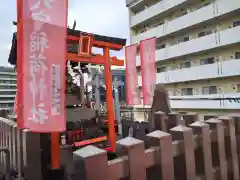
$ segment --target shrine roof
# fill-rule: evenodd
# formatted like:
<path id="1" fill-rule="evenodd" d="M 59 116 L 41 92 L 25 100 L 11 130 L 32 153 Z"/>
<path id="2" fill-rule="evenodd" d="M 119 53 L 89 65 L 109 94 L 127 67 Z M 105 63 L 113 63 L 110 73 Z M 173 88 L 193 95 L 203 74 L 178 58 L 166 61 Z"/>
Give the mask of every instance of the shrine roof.
<path id="1" fill-rule="evenodd" d="M 97 41 L 101 41 L 110 43 L 119 45 L 124 46 L 126 45 L 126 39 L 113 37 L 105 36 L 96 34 L 92 34 L 94 39 Z M 16 33 L 13 33 L 12 44 L 9 56 L 8 62 L 12 65 L 16 65 L 17 53 L 17 42 Z M 68 28 L 68 35 L 79 37 L 81 36 L 79 35 L 87 35 L 92 33 L 90 33 L 84 32 L 79 30 L 75 30 Z M 78 51 L 78 44 L 76 44 L 71 42 L 69 43 L 68 44 L 68 52 L 71 53 L 77 53 Z M 17 25 L 17 23 L 15 22 L 12 23 L 15 25 Z"/>
<path id="2" fill-rule="evenodd" d="M 98 41 L 108 42 L 114 44 L 116 44 L 124 46 L 126 45 L 126 39 L 114 37 L 106 36 L 90 33 L 85 32 L 78 30 L 74 30 L 70 28 L 68 28 L 68 35 L 70 35 L 78 37 L 80 36 L 80 34 L 86 35 L 89 34 L 93 34 L 94 39 Z M 13 24 L 16 25 L 17 25 L 17 22 L 14 21 Z"/>
<path id="3" fill-rule="evenodd" d="M 124 46 L 126 45 L 126 39 L 118 38 L 114 37 L 106 36 L 95 34 L 93 34 L 93 38 L 98 41 L 108 42 L 114 44 L 116 44 Z M 80 34 L 84 35 L 85 33 L 85 35 L 89 34 L 89 33 L 78 30 L 75 30 L 68 28 L 68 35 L 77 36 L 75 37 L 80 37 Z"/>

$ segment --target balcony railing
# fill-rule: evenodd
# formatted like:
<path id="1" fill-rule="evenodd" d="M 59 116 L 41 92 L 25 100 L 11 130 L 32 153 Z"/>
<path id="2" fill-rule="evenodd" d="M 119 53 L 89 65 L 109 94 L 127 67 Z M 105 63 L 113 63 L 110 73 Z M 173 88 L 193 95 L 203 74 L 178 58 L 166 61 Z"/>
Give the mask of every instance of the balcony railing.
<path id="1" fill-rule="evenodd" d="M 208 95 L 204 95 L 184 96 L 170 96 L 170 102 L 171 108 L 176 109 L 240 109 L 240 93 L 233 93 L 231 94 L 222 94 Z"/>
<path id="2" fill-rule="evenodd" d="M 13 78 L 5 77 L 1 77 L 0 75 L 0 80 L 9 81 L 17 81 L 17 77 Z"/>
<path id="3" fill-rule="evenodd" d="M 15 103 L 15 100 L 0 100 L 0 104 L 6 104 L 10 103 L 11 104 Z"/>
<path id="4" fill-rule="evenodd" d="M 189 68 L 175 70 L 159 73 L 157 73 L 156 82 L 157 83 L 163 83 L 165 84 L 182 82 L 189 81 L 201 80 L 206 79 L 210 79 L 224 77 L 239 76 L 240 74 L 240 70 L 239 72 L 240 66 L 240 59 L 237 59 L 233 60 L 229 60 L 224 62 L 198 66 Z M 142 77 L 138 75 L 138 85 L 142 87 Z"/>
<path id="5" fill-rule="evenodd" d="M 225 0 L 219 0 L 207 6 L 190 13 L 176 19 L 166 24 L 166 28 L 167 28 L 166 34 L 174 32 L 184 28 L 192 26 L 197 24 L 223 15 L 238 9 L 240 8 L 240 2 L 237 0 L 231 0 L 231 3 Z M 154 16 L 162 14 L 175 7 L 182 4 L 187 2 L 187 0 L 162 0 L 162 1 L 154 5 L 135 15 L 131 17 L 131 25 L 132 27 L 154 17 Z"/>
<path id="6" fill-rule="evenodd" d="M 127 7 L 132 5 L 133 4 L 138 4 L 136 3 L 143 1 L 141 0 L 126 0 L 126 5 Z"/>
<path id="7" fill-rule="evenodd" d="M 177 6 L 187 2 L 187 0 L 163 0 L 154 5 L 135 15 L 131 17 L 130 23 L 131 21 L 131 26 L 135 26 L 140 23 L 160 14 L 165 12 Z"/>
<path id="8" fill-rule="evenodd" d="M 239 72 L 240 64 L 240 59 L 235 59 L 237 60 L 231 60 L 219 63 L 212 64 L 199 66 L 188 68 L 176 70 L 160 73 L 157 74 L 157 83 L 174 83 L 188 81 L 217 78 L 224 77 L 236 76 L 240 75 L 240 70 Z"/>
<path id="9" fill-rule="evenodd" d="M 218 32 L 199 38 L 195 39 L 185 42 L 168 47 L 162 49 L 156 50 L 156 61 L 160 61 L 182 56 L 195 53 L 202 52 L 206 50 L 212 49 L 229 45 L 239 43 L 240 37 L 240 26 L 232 28 L 222 31 Z M 136 65 L 140 67 L 140 56 L 136 56 Z"/>
<path id="10" fill-rule="evenodd" d="M 240 93 L 230 93 L 226 94 L 222 93 L 224 94 L 201 95 L 185 96 L 170 96 L 170 103 L 171 109 L 220 109 L 240 109 Z M 147 106 L 139 105 L 138 106 L 134 106 L 135 108 L 136 109 L 144 109 L 145 111 L 151 108 L 151 106 Z M 143 116 L 144 113 L 140 113 L 140 111 L 138 110 L 138 113 L 135 113 L 139 116 L 138 119 L 146 119 L 144 118 L 140 118 L 140 116 L 144 117 Z"/>
<path id="11" fill-rule="evenodd" d="M 16 92 L 17 91 L 17 87 L 16 89 L 0 89 L 0 92 Z"/>
<path id="12" fill-rule="evenodd" d="M 136 36 L 133 36 L 132 41 L 132 43 L 135 43 L 147 38 L 151 37 L 156 36 L 157 38 L 165 36 L 183 29 L 194 26 L 201 23 L 206 21 L 211 20 L 220 16 L 222 16 L 230 12 L 232 12 L 238 9 L 240 9 L 240 1 L 236 0 L 232 0 L 235 2 L 229 3 L 224 0 L 220 0 L 216 2 L 202 8 L 173 20 L 166 23 L 153 28 L 143 33 Z"/>

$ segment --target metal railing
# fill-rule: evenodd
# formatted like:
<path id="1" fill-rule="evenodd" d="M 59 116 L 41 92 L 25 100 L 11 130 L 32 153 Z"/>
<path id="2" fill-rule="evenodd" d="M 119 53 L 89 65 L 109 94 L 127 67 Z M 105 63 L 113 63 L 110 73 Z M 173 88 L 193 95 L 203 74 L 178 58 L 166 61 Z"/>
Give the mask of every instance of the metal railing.
<path id="1" fill-rule="evenodd" d="M 133 3 L 139 1 L 137 0 L 126 0 L 126 6 L 128 6 Z"/>

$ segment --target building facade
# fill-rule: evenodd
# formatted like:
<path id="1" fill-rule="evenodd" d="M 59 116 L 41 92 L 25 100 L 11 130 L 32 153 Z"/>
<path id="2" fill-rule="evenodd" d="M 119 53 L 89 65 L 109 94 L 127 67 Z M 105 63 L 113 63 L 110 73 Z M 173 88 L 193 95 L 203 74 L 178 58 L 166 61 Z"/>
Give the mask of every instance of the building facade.
<path id="1" fill-rule="evenodd" d="M 240 109 L 240 103 L 236 100 L 230 100 L 227 98 L 240 98 L 240 0 L 127 0 L 126 4 L 129 10 L 130 27 L 131 37 L 131 43 L 138 43 L 145 38 L 157 37 L 156 52 L 156 61 L 157 83 L 164 83 L 166 88 L 169 92 L 171 100 L 170 102 L 171 106 L 174 110 L 183 112 L 188 111 L 227 113 L 235 112 Z M 138 53 L 137 58 L 138 81 L 141 91 L 141 76 L 140 57 Z"/>
<path id="2" fill-rule="evenodd" d="M 12 109 L 14 105 L 17 88 L 17 80 L 16 73 L 14 69 L 15 68 L 7 67 L 2 67 L 1 65 L 0 70 L 0 109 Z"/>

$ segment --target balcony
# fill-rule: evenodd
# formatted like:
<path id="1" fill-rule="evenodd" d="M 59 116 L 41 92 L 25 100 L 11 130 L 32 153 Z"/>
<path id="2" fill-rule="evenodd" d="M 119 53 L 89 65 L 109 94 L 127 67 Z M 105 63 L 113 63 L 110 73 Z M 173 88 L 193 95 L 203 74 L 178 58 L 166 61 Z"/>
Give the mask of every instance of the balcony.
<path id="1" fill-rule="evenodd" d="M 137 0 L 126 0 L 126 6 L 127 6 L 134 2 L 135 1 Z"/>
<path id="2" fill-rule="evenodd" d="M 173 110 L 176 109 L 240 109 L 240 100 L 239 98 L 239 102 L 236 100 L 230 100 L 226 98 L 238 98 L 240 97 L 240 93 L 233 93 L 231 94 L 223 94 L 203 95 L 183 96 L 170 96 L 170 105 Z M 136 105 L 135 108 L 139 109 L 143 108 L 143 105 Z M 150 106 L 144 106 L 144 110 L 146 108 L 150 108 Z"/>
<path id="3" fill-rule="evenodd" d="M 18 74 L 15 72 L 0 72 L 0 75 L 7 75 L 16 76 Z"/>
<path id="4" fill-rule="evenodd" d="M 240 103 L 237 102 L 237 101 L 225 99 L 228 98 L 236 98 L 240 97 L 240 93 L 233 93 L 231 94 L 223 94 L 209 95 L 205 95 L 185 96 L 171 96 L 170 99 L 170 104 L 172 109 L 240 109 Z"/>
<path id="5" fill-rule="evenodd" d="M 17 89 L 0 89 L 0 93 L 3 92 L 17 92 Z"/>
<path id="6" fill-rule="evenodd" d="M 158 26 L 154 28 L 150 29 L 147 31 L 143 33 L 138 35 L 139 36 L 134 36 L 132 37 L 132 41 L 133 45 L 135 43 L 141 42 L 139 41 L 146 39 L 150 37 L 157 36 L 155 37 L 160 37 L 165 35 L 165 26 L 164 24 L 159 26 Z"/>
<path id="7" fill-rule="evenodd" d="M 212 49 L 229 45 L 239 43 L 240 37 L 240 26 L 237 27 L 228 29 L 224 31 L 217 32 L 200 38 L 195 39 L 185 42 L 168 47 L 167 47 L 163 49 L 156 50 L 156 61 L 158 61 L 170 59 L 176 57 L 184 56 L 184 55 L 196 53 L 211 49 Z M 136 56 L 136 66 L 140 66 L 140 56 Z"/>
<path id="8" fill-rule="evenodd" d="M 165 36 L 183 29 L 193 26 L 205 21 L 212 19 L 216 17 L 215 8 L 213 4 L 211 4 L 207 6 L 191 13 L 189 13 L 174 20 L 168 22 L 164 24 L 151 29 L 143 33 L 133 37 L 132 41 L 134 41 L 131 43 L 135 43 L 138 42 L 147 38 L 156 36 L 157 38 Z"/>
<path id="9" fill-rule="evenodd" d="M 145 10 L 131 17 L 131 21 L 130 19 L 131 25 L 132 27 L 157 15 L 163 14 L 162 13 L 172 9 L 177 6 L 187 2 L 187 0 L 163 0 Z"/>
<path id="10" fill-rule="evenodd" d="M 127 7 L 136 5 L 137 4 L 143 1 L 144 0 L 126 0 L 126 5 Z"/>
<path id="11" fill-rule="evenodd" d="M 236 76 L 240 75 L 240 70 L 239 72 L 240 66 L 240 59 L 235 59 L 237 60 L 230 60 L 225 62 L 212 64 L 183 69 L 176 70 L 160 73 L 157 74 L 157 83 L 175 83 L 179 82 L 190 81 L 208 79 L 224 77 Z"/>
<path id="12" fill-rule="evenodd" d="M 148 31 L 133 37 L 132 41 L 134 41 L 131 43 L 135 43 L 140 41 L 146 38 L 154 37 L 155 36 L 158 38 L 187 28 L 198 25 L 199 24 L 206 21 L 215 19 L 216 18 L 227 14 L 230 12 L 236 11 L 236 10 L 240 9 L 240 1 L 238 0 L 231 0 L 234 2 L 229 3 L 224 0 L 220 0 L 207 6 L 190 13 L 187 14 L 169 22 L 149 30 Z"/>
<path id="13" fill-rule="evenodd" d="M 7 94 L 9 95 L 5 94 L 6 95 L 0 94 L 0 99 L 3 98 L 11 98 L 9 99 L 17 97 L 15 96 L 17 95 L 9 94 L 11 95 Z"/>
<path id="14" fill-rule="evenodd" d="M 17 81 L 17 76 L 16 78 L 2 77 L 0 75 L 0 80 L 11 81 Z"/>
<path id="15" fill-rule="evenodd" d="M 17 86 L 16 82 L 15 84 L 4 83 L 0 83 L 0 87 L 3 86 L 12 86 L 16 87 Z"/>
<path id="16" fill-rule="evenodd" d="M 240 66 L 240 59 L 235 59 L 237 60 L 231 60 L 219 63 L 217 63 L 206 65 L 199 66 L 188 68 L 175 70 L 159 73 L 157 73 L 156 82 L 157 83 L 163 83 L 165 84 L 182 82 L 189 81 L 201 80 L 206 79 L 210 79 L 224 77 L 239 76 L 240 74 L 240 70 L 239 72 Z M 138 75 L 138 80 L 139 86 L 142 86 L 142 77 Z"/>
<path id="17" fill-rule="evenodd" d="M 0 104 L 9 104 L 7 103 L 11 104 L 14 104 L 15 102 L 15 100 L 0 100 Z"/>

